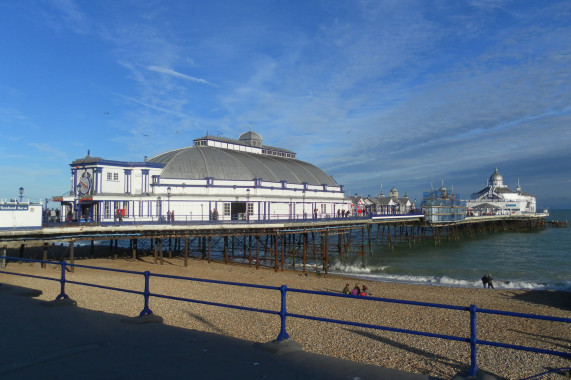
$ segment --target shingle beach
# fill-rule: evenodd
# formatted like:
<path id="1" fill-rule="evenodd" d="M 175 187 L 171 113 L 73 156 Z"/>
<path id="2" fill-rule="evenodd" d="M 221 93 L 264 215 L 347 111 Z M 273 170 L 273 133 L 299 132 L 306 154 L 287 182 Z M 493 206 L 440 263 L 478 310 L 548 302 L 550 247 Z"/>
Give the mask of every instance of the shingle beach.
<path id="1" fill-rule="evenodd" d="M 301 344 L 304 350 L 365 363 L 443 378 L 450 378 L 468 368 L 470 363 L 470 349 L 467 343 L 294 318 L 287 318 L 287 330 L 291 339 Z M 290 292 L 287 298 L 287 312 L 456 336 L 469 337 L 469 312 L 345 298 L 312 295 Z M 217 263 L 191 259 L 186 268 L 181 258 L 166 259 L 163 265 L 153 263 L 153 257 L 145 257 L 134 262 L 129 259 L 94 259 L 76 260 L 76 264 L 114 269 L 235 282 L 340 293 L 346 283 L 363 285 L 362 280 L 336 276 L 292 271 L 275 272 L 271 269 L 250 267 L 246 265 Z M 378 297 L 463 306 L 473 304 L 480 308 L 570 318 L 571 314 L 571 292 L 479 289 L 380 282 L 365 282 L 373 297 Z M 152 297 L 149 306 L 153 313 L 162 317 L 165 324 L 220 334 L 261 343 L 275 340 L 280 330 L 279 316 Z M 569 352 L 571 348 L 571 330 L 568 324 L 510 317 L 480 314 L 478 318 L 478 339 Z M 278 311 L 280 307 L 280 291 L 170 279 L 152 276 L 150 282 L 150 293 Z M 513 379 L 531 376 L 554 368 L 571 366 L 570 360 L 548 355 L 483 346 L 478 346 L 478 367 L 497 376 Z M 144 305 L 142 295 L 68 284 L 65 292 L 83 308 L 134 317 L 139 315 Z M 143 275 L 79 268 L 66 274 L 67 280 L 141 291 L 145 288 Z M 60 293 L 60 282 L 1 274 L 0 282 L 43 291 L 39 299 L 52 300 Z M 38 263 L 8 263 L 7 271 L 59 279 L 60 265 L 50 264 L 43 270 Z M 560 374 L 541 378 L 560 378 Z"/>

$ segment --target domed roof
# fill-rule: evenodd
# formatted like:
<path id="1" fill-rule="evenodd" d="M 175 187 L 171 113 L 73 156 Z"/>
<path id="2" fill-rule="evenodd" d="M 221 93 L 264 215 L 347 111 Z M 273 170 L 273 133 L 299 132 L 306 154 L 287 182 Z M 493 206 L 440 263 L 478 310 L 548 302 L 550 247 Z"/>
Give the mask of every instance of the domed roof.
<path id="1" fill-rule="evenodd" d="M 165 164 L 161 174 L 161 178 L 182 179 L 200 179 L 211 178 L 223 180 L 252 180 L 257 177 L 270 182 L 288 181 L 288 183 L 301 184 L 305 182 L 311 185 L 321 185 L 338 186 L 334 179 L 315 166 L 306 162 L 298 160 L 225 149 L 208 146 L 194 146 L 164 153 L 152 158 L 149 162 Z"/>
<path id="2" fill-rule="evenodd" d="M 502 181 L 503 183 L 503 178 L 501 174 L 499 173 L 497 168 L 496 168 L 494 173 L 490 176 L 490 181 L 493 182 L 498 181 Z"/>
<path id="3" fill-rule="evenodd" d="M 243 141 L 256 140 L 262 141 L 262 137 L 257 133 L 250 130 L 250 131 L 244 133 L 240 135 L 239 140 L 239 141 Z"/>

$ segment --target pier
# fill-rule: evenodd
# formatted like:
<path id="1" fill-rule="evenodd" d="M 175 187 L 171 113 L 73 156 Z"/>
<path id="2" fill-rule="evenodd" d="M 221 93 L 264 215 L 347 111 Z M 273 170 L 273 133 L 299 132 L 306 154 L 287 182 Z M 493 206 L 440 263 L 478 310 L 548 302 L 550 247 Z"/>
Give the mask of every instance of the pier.
<path id="1" fill-rule="evenodd" d="M 101 248 L 106 252 L 105 257 L 128 257 L 134 260 L 141 256 L 153 256 L 155 264 L 163 264 L 165 259 L 182 256 L 186 267 L 190 258 L 228 263 L 232 261 L 257 268 L 261 266 L 270 267 L 278 271 L 288 268 L 305 272 L 309 270 L 326 274 L 331 260 L 336 259 L 342 262 L 360 260 L 362 265 L 366 267 L 366 256 L 374 254 L 373 245 L 385 245 L 393 248 L 399 245 L 431 244 L 438 245 L 444 241 L 468 238 L 499 232 L 522 232 L 539 230 L 546 226 L 545 215 L 540 214 L 469 217 L 462 221 L 451 223 L 427 223 L 421 214 L 375 215 L 367 217 L 250 221 L 211 221 L 199 223 L 178 222 L 142 224 L 130 223 L 57 223 L 37 229 L 0 230 L 0 254 L 7 256 L 30 256 L 44 260 L 69 260 L 72 264 L 77 257 L 93 258 L 101 254 Z"/>

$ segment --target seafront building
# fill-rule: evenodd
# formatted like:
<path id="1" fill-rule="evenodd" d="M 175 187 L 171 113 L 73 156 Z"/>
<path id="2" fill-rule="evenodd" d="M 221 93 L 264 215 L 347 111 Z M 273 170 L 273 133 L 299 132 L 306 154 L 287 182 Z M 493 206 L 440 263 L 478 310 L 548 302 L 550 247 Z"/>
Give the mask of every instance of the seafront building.
<path id="1" fill-rule="evenodd" d="M 390 191 L 388 197 L 384 194 L 381 186 L 381 190 L 378 197 L 362 197 L 355 195 L 352 199 L 354 213 L 359 216 L 362 214 L 367 215 L 375 214 L 376 215 L 395 215 L 408 214 L 412 212 L 416 209 L 416 201 L 411 201 L 406 193 L 403 197 L 399 197 L 399 190 L 394 186 Z"/>
<path id="2" fill-rule="evenodd" d="M 195 145 L 163 153 L 141 162 L 116 161 L 88 155 L 71 163 L 72 181 L 70 194 L 53 199 L 61 203 L 62 216 L 70 220 L 103 222 L 120 220 L 131 221 L 186 221 L 247 219 L 252 220 L 319 218 L 333 217 L 342 211 L 351 210 L 351 201 L 344 196 L 343 187 L 321 169 L 309 163 L 296 159 L 296 153 L 286 149 L 263 145 L 261 136 L 251 130 L 242 134 L 237 140 L 209 135 L 193 140 Z"/>
<path id="3" fill-rule="evenodd" d="M 470 198 L 467 202 L 467 211 L 469 216 L 494 215 L 511 215 L 532 214 L 536 214 L 536 200 L 535 196 L 522 191 L 519 181 L 515 191 L 510 189 L 503 181 L 503 177 L 496 168 L 494 172 L 489 178 L 485 187 L 479 191 L 472 194 Z"/>
<path id="4" fill-rule="evenodd" d="M 9 201 L 6 200 L 0 201 L 0 229 L 38 229 L 42 228 L 42 204 L 28 201 L 24 202 L 13 199 Z"/>

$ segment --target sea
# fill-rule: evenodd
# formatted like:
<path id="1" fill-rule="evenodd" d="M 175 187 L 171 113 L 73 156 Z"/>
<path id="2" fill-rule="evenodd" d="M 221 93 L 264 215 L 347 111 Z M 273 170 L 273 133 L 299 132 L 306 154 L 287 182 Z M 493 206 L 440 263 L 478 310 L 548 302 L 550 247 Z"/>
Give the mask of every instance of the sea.
<path id="1" fill-rule="evenodd" d="M 410 247 L 406 244 L 391 248 L 386 245 L 373 245 L 373 255 L 367 255 L 364 268 L 360 257 L 353 262 L 332 262 L 329 268 L 330 273 L 360 278 L 364 281 L 396 282 L 461 287 L 483 287 L 481 277 L 485 274 L 490 274 L 493 278 L 494 287 L 502 289 L 526 289 L 571 291 L 571 228 L 556 228 L 547 226 L 546 228 L 535 232 L 496 232 L 474 238 L 463 238 L 459 240 L 442 241 L 438 246 L 428 243 L 417 244 Z M 549 216 L 546 220 L 571 221 L 571 210 L 549 210 Z"/>

